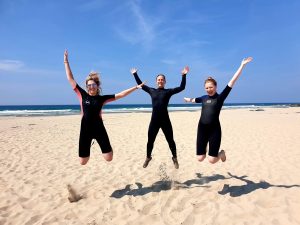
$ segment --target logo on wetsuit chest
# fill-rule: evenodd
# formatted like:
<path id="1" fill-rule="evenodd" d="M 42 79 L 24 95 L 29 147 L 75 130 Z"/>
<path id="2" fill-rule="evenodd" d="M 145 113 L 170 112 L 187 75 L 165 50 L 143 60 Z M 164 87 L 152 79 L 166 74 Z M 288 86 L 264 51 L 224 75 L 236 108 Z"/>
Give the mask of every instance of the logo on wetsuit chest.
<path id="1" fill-rule="evenodd" d="M 86 105 L 90 105 L 90 101 L 88 100 L 86 100 L 85 103 Z"/>
<path id="2" fill-rule="evenodd" d="M 209 100 L 206 101 L 206 103 L 211 103 L 213 101 L 209 99 Z"/>

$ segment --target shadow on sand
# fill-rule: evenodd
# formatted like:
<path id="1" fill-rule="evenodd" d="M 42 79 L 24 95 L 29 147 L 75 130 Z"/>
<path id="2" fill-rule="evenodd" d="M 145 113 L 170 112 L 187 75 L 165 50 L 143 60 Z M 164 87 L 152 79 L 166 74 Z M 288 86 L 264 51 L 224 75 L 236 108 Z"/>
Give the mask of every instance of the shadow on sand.
<path id="1" fill-rule="evenodd" d="M 232 174 L 228 172 L 229 178 L 230 179 L 237 179 L 242 181 L 246 183 L 247 184 L 236 186 L 231 186 L 228 184 L 226 184 L 224 185 L 222 190 L 218 192 L 219 194 L 224 195 L 228 194 L 232 197 L 237 197 L 248 194 L 259 189 L 267 189 L 271 187 L 286 188 L 300 187 L 300 185 L 277 185 L 271 184 L 265 181 L 261 181 L 257 183 L 254 182 L 248 179 L 245 178 L 248 176 L 240 176 L 232 175 Z"/>
<path id="2" fill-rule="evenodd" d="M 176 181 L 168 180 L 161 180 L 154 183 L 148 187 L 143 187 L 143 184 L 136 182 L 135 185 L 127 184 L 124 189 L 116 190 L 112 193 L 110 197 L 117 198 L 121 198 L 127 195 L 132 196 L 142 196 L 151 193 L 157 193 L 162 191 L 184 189 L 196 188 L 199 187 L 206 188 L 210 187 L 208 183 L 215 181 L 221 180 L 238 179 L 247 183 L 239 186 L 230 186 L 230 184 L 225 184 L 222 190 L 218 192 L 220 195 L 224 195 L 228 194 L 232 197 L 238 197 L 243 195 L 248 194 L 258 189 L 267 189 L 271 187 L 286 188 L 300 187 L 300 185 L 277 185 L 271 184 L 265 181 L 261 181 L 257 183 L 250 180 L 246 179 L 247 176 L 239 176 L 233 175 L 228 172 L 228 177 L 221 175 L 217 174 L 210 176 L 203 176 L 199 173 L 196 173 L 197 178 L 186 181 L 182 183 Z"/>
<path id="3" fill-rule="evenodd" d="M 199 173 L 198 173 L 196 174 L 197 178 L 195 179 L 188 180 L 182 183 L 176 181 L 168 180 L 157 181 L 150 186 L 149 187 L 145 187 L 140 183 L 136 183 L 134 184 L 138 187 L 132 189 L 130 184 L 126 185 L 124 189 L 117 190 L 112 193 L 110 197 L 118 198 L 122 198 L 126 195 L 135 196 L 142 196 L 152 192 L 157 192 L 166 191 L 171 189 L 175 189 L 175 190 L 187 188 L 204 187 L 210 187 L 206 185 L 204 185 L 214 181 L 228 179 L 221 175 L 203 176 Z"/>

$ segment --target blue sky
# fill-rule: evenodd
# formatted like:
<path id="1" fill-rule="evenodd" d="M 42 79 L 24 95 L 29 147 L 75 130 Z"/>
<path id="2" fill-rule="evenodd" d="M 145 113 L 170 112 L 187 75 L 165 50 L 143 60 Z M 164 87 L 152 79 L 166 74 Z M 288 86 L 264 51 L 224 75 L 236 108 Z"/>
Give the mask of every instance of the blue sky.
<path id="1" fill-rule="evenodd" d="M 147 81 L 147 86 L 155 86 L 155 77 L 159 72 L 167 76 L 167 89 L 178 86 L 181 78 L 180 71 L 186 65 L 190 66 L 186 89 L 182 92 L 172 97 L 171 103 L 183 103 L 183 97 L 196 97 L 204 94 L 203 81 L 211 74 L 218 82 L 218 91 L 222 90 L 235 72 L 244 57 L 251 56 L 255 59 L 248 64 L 226 102 L 300 102 L 300 21 L 300 1 L 296 0 L 263 0 L 163 0 L 157 1 L 127 0 L 69 0 L 63 1 L 21 0 L 0 0 L 0 105 L 29 104 L 78 104 L 78 100 L 68 83 L 64 70 L 63 57 L 64 50 L 68 48 L 70 64 L 76 81 L 82 86 L 87 74 L 92 70 L 101 72 L 103 94 L 115 93 L 136 85 L 129 71 L 131 67 L 137 67 L 142 80 Z M 129 103 L 151 103 L 150 97 L 144 92 L 140 90 L 116 102 L 120 104 Z"/>

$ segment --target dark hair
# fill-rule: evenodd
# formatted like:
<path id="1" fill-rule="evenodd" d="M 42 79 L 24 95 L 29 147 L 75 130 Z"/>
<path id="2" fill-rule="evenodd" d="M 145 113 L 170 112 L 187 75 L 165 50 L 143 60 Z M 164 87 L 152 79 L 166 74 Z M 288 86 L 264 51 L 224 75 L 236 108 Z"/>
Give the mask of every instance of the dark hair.
<path id="1" fill-rule="evenodd" d="M 166 82 L 166 78 L 164 74 L 158 74 L 156 78 L 156 79 L 160 76 L 162 76 Z"/>
<path id="2" fill-rule="evenodd" d="M 209 77 L 205 80 L 204 85 L 209 82 L 213 83 L 216 87 L 217 85 L 217 84 L 216 80 L 211 77 Z"/>

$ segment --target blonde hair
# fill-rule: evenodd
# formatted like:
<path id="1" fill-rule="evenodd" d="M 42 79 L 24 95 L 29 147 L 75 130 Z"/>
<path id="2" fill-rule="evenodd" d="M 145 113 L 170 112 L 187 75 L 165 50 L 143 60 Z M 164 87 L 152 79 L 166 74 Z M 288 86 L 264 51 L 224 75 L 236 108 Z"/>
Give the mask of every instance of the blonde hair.
<path id="1" fill-rule="evenodd" d="M 209 82 L 213 83 L 216 87 L 217 85 L 217 84 L 216 80 L 211 77 L 209 77 L 205 80 L 204 85 Z"/>
<path id="2" fill-rule="evenodd" d="M 98 88 L 97 91 L 98 96 L 102 91 L 101 87 L 100 74 L 100 73 L 93 71 L 91 71 L 88 76 L 87 76 L 85 81 L 86 85 L 86 89 L 87 87 L 88 81 L 90 80 L 94 81 L 97 85 Z"/>

